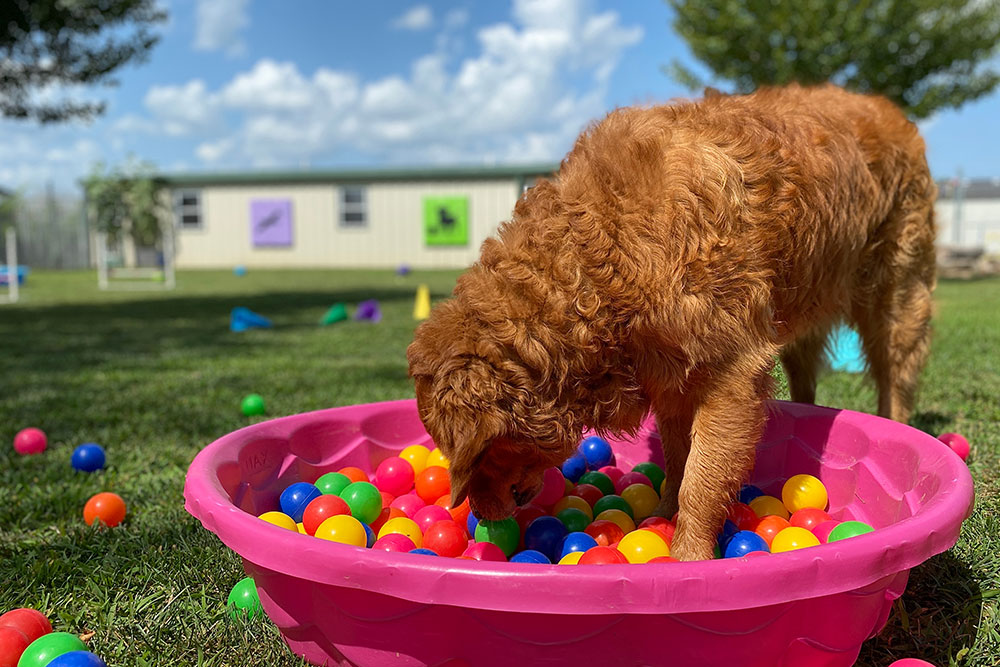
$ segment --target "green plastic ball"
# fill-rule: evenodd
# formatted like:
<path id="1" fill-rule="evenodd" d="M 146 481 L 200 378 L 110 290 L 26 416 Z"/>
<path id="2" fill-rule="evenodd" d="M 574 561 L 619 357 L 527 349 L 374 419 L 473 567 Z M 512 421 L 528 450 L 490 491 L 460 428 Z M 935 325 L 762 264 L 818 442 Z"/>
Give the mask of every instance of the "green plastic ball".
<path id="1" fill-rule="evenodd" d="M 577 482 L 579 484 L 589 484 L 595 486 L 605 495 L 610 495 L 615 493 L 615 485 L 609 476 L 598 471 L 591 471 L 583 474 Z"/>
<path id="2" fill-rule="evenodd" d="M 350 483 L 338 494 L 348 505 L 354 518 L 366 524 L 371 524 L 380 514 L 382 510 L 382 498 L 378 488 L 368 482 L 361 481 Z"/>
<path id="3" fill-rule="evenodd" d="M 235 619 L 245 616 L 253 618 L 263 615 L 263 610 L 254 581 L 251 577 L 246 577 L 238 582 L 232 589 L 228 597 L 227 604 L 230 616 Z"/>
<path id="4" fill-rule="evenodd" d="M 331 472 L 323 475 L 316 480 L 315 485 L 322 494 L 333 495 L 339 495 L 352 481 L 349 477 L 341 473 L 335 472 Z"/>
<path id="5" fill-rule="evenodd" d="M 248 417 L 266 414 L 266 410 L 263 397 L 258 394 L 249 394 L 242 399 L 241 404 L 241 410 L 244 415 Z"/>
<path id="6" fill-rule="evenodd" d="M 491 542 L 500 548 L 508 558 L 518 549 L 520 538 L 520 529 L 516 520 L 512 516 L 498 521 L 492 521 L 484 520 L 479 522 L 476 528 L 474 537 L 476 542 Z"/>
<path id="7" fill-rule="evenodd" d="M 627 501 L 619 495 L 605 495 L 596 502 L 593 508 L 595 517 L 605 510 L 613 509 L 617 509 L 625 512 L 628 516 L 634 520 L 634 511 Z"/>
<path id="8" fill-rule="evenodd" d="M 44 667 L 57 657 L 73 651 L 88 651 L 86 644 L 75 635 L 63 632 L 52 632 L 38 638 L 25 649 L 17 663 L 18 667 Z"/>
<path id="9" fill-rule="evenodd" d="M 591 519 L 582 511 L 573 507 L 569 507 L 559 512 L 556 516 L 566 527 L 569 533 L 578 532 L 584 532 L 585 528 L 590 525 Z"/>
<path id="10" fill-rule="evenodd" d="M 837 541 L 854 537 L 875 531 L 873 527 L 863 522 L 857 521 L 845 521 L 833 528 L 828 537 L 828 544 Z"/>
<path id="11" fill-rule="evenodd" d="M 665 478 L 665 473 L 663 469 L 655 463 L 649 462 L 644 462 L 636 465 L 632 470 L 644 474 L 650 481 L 654 490 L 658 491 Z"/>

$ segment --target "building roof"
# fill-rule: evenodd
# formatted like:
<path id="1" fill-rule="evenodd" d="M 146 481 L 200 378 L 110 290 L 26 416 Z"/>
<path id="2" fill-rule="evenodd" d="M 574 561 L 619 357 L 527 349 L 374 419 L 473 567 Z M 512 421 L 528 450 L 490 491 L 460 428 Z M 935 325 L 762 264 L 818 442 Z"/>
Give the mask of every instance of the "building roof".
<path id="1" fill-rule="evenodd" d="M 167 185 L 176 187 L 193 186 L 264 184 L 287 183 L 357 183 L 397 181 L 474 180 L 486 180 L 537 177 L 552 174 L 558 169 L 558 164 L 535 164 L 529 165 L 422 167 L 371 169 L 214 172 L 164 173 L 156 176 L 157 180 Z"/>
<path id="2" fill-rule="evenodd" d="M 961 181 L 961 189 L 960 194 L 962 199 L 1000 199 L 1000 179 L 967 179 Z M 938 181 L 939 199 L 955 199 L 958 183 L 956 179 Z"/>

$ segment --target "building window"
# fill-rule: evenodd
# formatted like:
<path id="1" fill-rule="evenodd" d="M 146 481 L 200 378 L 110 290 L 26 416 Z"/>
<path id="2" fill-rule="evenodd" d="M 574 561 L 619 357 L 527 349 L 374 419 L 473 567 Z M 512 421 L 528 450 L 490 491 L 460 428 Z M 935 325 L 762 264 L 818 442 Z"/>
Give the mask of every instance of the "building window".
<path id="1" fill-rule="evenodd" d="M 340 189 L 340 226 L 357 228 L 367 226 L 367 203 L 366 188 L 362 186 L 345 186 Z"/>
<path id="2" fill-rule="evenodd" d="M 182 229 L 202 229 L 201 199 L 201 190 L 181 190 L 174 193 L 174 204 L 177 226 Z"/>

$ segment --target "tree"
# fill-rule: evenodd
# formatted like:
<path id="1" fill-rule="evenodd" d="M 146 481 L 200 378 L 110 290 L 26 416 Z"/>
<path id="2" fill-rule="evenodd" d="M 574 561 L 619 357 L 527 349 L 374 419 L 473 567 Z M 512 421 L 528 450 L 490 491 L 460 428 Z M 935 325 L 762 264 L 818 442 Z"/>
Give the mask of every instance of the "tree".
<path id="1" fill-rule="evenodd" d="M 144 60 L 159 38 L 150 31 L 153 26 L 165 20 L 166 15 L 153 0 L 1 0 L 0 5 L 0 115 L 49 122 L 81 118 L 89 119 L 103 112 L 104 102 L 49 98 L 60 86 L 77 84 L 88 85 L 102 84 L 113 85 L 112 73 L 127 63 Z"/>
<path id="2" fill-rule="evenodd" d="M 155 246 L 160 242 L 165 226 L 164 221 L 168 212 L 160 196 L 160 189 L 153 176 L 152 164 L 131 161 L 123 167 L 106 169 L 103 164 L 96 164 L 83 184 L 86 198 L 87 216 L 97 230 L 105 232 L 111 242 L 116 242 L 128 233 L 139 246 Z"/>
<path id="3" fill-rule="evenodd" d="M 694 54 L 717 78 L 732 82 L 737 92 L 748 92 L 760 85 L 796 82 L 809 85 L 830 80 L 858 92 L 873 92 L 887 96 L 916 118 L 927 117 L 937 109 L 957 106 L 990 93 L 1000 81 L 1000 74 L 987 63 L 1000 43 L 1000 0 L 753 0 L 666 0 L 675 9 L 674 29 L 685 39 Z M 702 86 L 695 74 L 675 60 L 669 71 L 679 81 L 693 88 Z"/>

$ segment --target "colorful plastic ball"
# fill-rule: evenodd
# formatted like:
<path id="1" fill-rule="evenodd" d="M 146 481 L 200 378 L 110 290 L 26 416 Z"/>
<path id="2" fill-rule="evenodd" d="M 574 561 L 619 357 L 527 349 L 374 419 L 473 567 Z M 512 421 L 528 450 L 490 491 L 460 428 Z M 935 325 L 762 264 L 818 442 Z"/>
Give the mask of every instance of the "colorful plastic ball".
<path id="1" fill-rule="evenodd" d="M 887 667 L 936 667 L 935 665 L 920 659 L 910 658 L 904 658 L 893 662 Z"/>
<path id="2" fill-rule="evenodd" d="M 536 550 L 524 550 L 515 554 L 511 557 L 510 562 L 515 563 L 549 564 L 552 562 L 542 553 Z"/>
<path id="3" fill-rule="evenodd" d="M 626 472 L 613 465 L 607 465 L 598 469 L 598 471 L 606 475 L 611 479 L 613 483 L 617 484 L 617 483 Z"/>
<path id="4" fill-rule="evenodd" d="M 556 514 L 556 517 L 566 526 L 567 530 L 571 533 L 584 531 L 586 527 L 591 523 L 591 519 L 583 512 L 577 508 L 569 507 Z"/>
<path id="5" fill-rule="evenodd" d="M 408 552 L 417 547 L 410 538 L 400 533 L 390 533 L 379 537 L 372 546 L 373 550 L 392 552 Z"/>
<path id="6" fill-rule="evenodd" d="M 595 470 L 610 463 L 612 459 L 613 453 L 611 445 L 605 440 L 598 436 L 589 436 L 582 441 L 577 450 L 585 457 L 588 468 Z"/>
<path id="7" fill-rule="evenodd" d="M 18 667 L 44 667 L 48 665 L 57 657 L 72 651 L 86 651 L 87 647 L 76 635 L 63 632 L 54 632 L 46 634 L 32 642 L 22 654 L 18 662 Z"/>
<path id="8" fill-rule="evenodd" d="M 754 485 L 743 485 L 740 491 L 739 502 L 747 505 L 755 498 L 765 495 L 763 491 L 758 487 Z"/>
<path id="9" fill-rule="evenodd" d="M 397 497 L 389 506 L 402 510 L 408 517 L 413 518 L 418 511 L 428 505 L 425 501 L 414 493 L 408 493 Z"/>
<path id="10" fill-rule="evenodd" d="M 389 520 L 400 517 L 406 517 L 406 514 L 400 509 L 392 507 L 384 507 L 378 518 L 369 525 L 376 535 L 377 535 L 382 526 Z"/>
<path id="11" fill-rule="evenodd" d="M 652 487 L 642 483 L 636 483 L 627 487 L 621 492 L 621 496 L 632 510 L 633 517 L 637 520 L 642 520 L 652 515 L 658 505 L 660 500 L 659 496 L 652 488 Z"/>
<path id="12" fill-rule="evenodd" d="M 751 552 L 769 552 L 770 550 L 765 540 L 759 535 L 751 531 L 742 530 L 737 532 L 730 537 L 724 551 L 724 558 L 735 558 L 742 557 Z"/>
<path id="13" fill-rule="evenodd" d="M 573 552 L 584 552 L 598 545 L 597 541 L 591 536 L 583 532 L 570 532 L 564 539 L 561 548 L 560 555 L 560 559 Z"/>
<path id="14" fill-rule="evenodd" d="M 381 504 L 384 509 L 390 507 L 392 502 L 395 500 L 396 496 L 385 491 L 380 489 L 379 491 L 381 499 Z"/>
<path id="15" fill-rule="evenodd" d="M 425 547 L 421 547 L 413 549 L 408 553 L 419 555 L 440 556 L 435 551 Z"/>
<path id="16" fill-rule="evenodd" d="M 648 529 L 658 533 L 670 547 L 673 536 L 676 531 L 676 527 L 674 523 L 662 517 L 648 517 L 637 526 L 637 529 Z"/>
<path id="17" fill-rule="evenodd" d="M 517 551 L 520 538 L 520 529 L 516 520 L 512 516 L 498 521 L 480 520 L 475 530 L 474 539 L 478 542 L 490 542 L 499 546 L 507 558 Z"/>
<path id="18" fill-rule="evenodd" d="M 381 462 L 377 467 L 373 479 L 374 483 L 379 489 L 397 496 L 407 493 L 413 486 L 415 475 L 412 465 L 407 461 L 399 457 L 389 457 Z"/>
<path id="19" fill-rule="evenodd" d="M 526 548 L 541 552 L 552 562 L 556 562 L 559 557 L 563 541 L 568 533 L 566 527 L 558 518 L 550 516 L 544 516 L 531 521 L 524 533 L 524 544 Z"/>
<path id="20" fill-rule="evenodd" d="M 772 541 L 770 545 L 770 549 L 772 553 L 778 553 L 800 549 L 820 545 L 819 541 L 813 533 L 803 528 L 789 526 L 777 534 Z"/>
<path id="21" fill-rule="evenodd" d="M 646 562 L 648 564 L 663 563 L 676 563 L 681 561 L 671 556 L 661 556 L 659 557 L 653 558 Z"/>
<path id="22" fill-rule="evenodd" d="M 828 543 L 829 537 L 830 534 L 833 530 L 840 522 L 834 520 L 830 520 L 822 523 L 812 528 L 811 531 L 819 540 L 821 544 Z"/>
<path id="23" fill-rule="evenodd" d="M 819 479 L 814 476 L 806 474 L 793 475 L 787 480 L 782 489 L 782 501 L 788 511 L 793 513 L 804 508 L 813 508 L 824 510 L 828 507 L 828 496 L 827 489 Z"/>
<path id="24" fill-rule="evenodd" d="M 633 466 L 633 471 L 641 473 L 649 479 L 654 489 L 659 489 L 664 482 L 666 475 L 662 467 L 652 462 L 643 462 Z"/>
<path id="25" fill-rule="evenodd" d="M 293 531 L 297 531 L 297 522 L 285 513 L 276 511 L 262 513 L 258 518 L 264 521 L 285 529 Z"/>
<path id="26" fill-rule="evenodd" d="M 299 482 L 289 485 L 280 495 L 279 500 L 281 511 L 291 517 L 296 522 L 302 521 L 302 517 L 305 509 L 312 500 L 322 495 L 320 491 L 315 485 L 305 482 Z"/>
<path id="27" fill-rule="evenodd" d="M 562 555 L 557 564 L 560 565 L 577 565 L 584 555 L 584 551 L 576 551 L 574 552 L 570 552 Z"/>
<path id="28" fill-rule="evenodd" d="M 606 520 L 597 520 L 588 525 L 584 532 L 593 537 L 597 541 L 599 546 L 612 546 L 618 543 L 624 537 L 625 532 L 617 523 Z"/>
<path id="29" fill-rule="evenodd" d="M 623 532 L 628 533 L 635 530 L 636 526 L 634 521 L 630 515 L 622 510 L 615 508 L 611 508 L 597 514 L 594 522 L 602 520 L 610 521 L 617 524 L 621 528 Z"/>
<path id="30" fill-rule="evenodd" d="M 127 508 L 125 502 L 119 495 L 109 492 L 103 492 L 92 496 L 87 502 L 83 510 L 83 516 L 86 523 L 92 526 L 98 521 L 111 528 L 118 525 L 125 519 Z"/>
<path id="31" fill-rule="evenodd" d="M 426 468 L 430 450 L 426 447 L 422 445 L 412 445 L 405 448 L 400 452 L 399 457 L 409 462 L 416 476 Z"/>
<path id="32" fill-rule="evenodd" d="M 241 410 L 244 415 L 248 417 L 263 415 L 267 411 L 263 397 L 259 394 L 253 393 L 244 397 L 241 402 Z"/>
<path id="33" fill-rule="evenodd" d="M 107 667 L 106 662 L 94 653 L 87 651 L 73 651 L 63 654 L 57 657 L 49 663 L 47 667 Z"/>
<path id="34" fill-rule="evenodd" d="M 579 565 L 597 565 L 624 564 L 629 563 L 627 559 L 618 549 L 608 546 L 599 545 L 590 549 L 582 556 L 578 562 Z"/>
<path id="35" fill-rule="evenodd" d="M 727 518 L 731 521 L 741 530 L 752 530 L 758 521 L 758 517 L 752 508 L 748 505 L 740 502 L 730 504 L 727 508 Z"/>
<path id="36" fill-rule="evenodd" d="M 339 495 L 342 490 L 352 482 L 350 478 L 343 474 L 338 472 L 331 472 L 323 475 L 316 480 L 315 485 L 322 494 L 333 495 Z"/>
<path id="37" fill-rule="evenodd" d="M 552 467 L 545 470 L 543 474 L 543 485 L 542 489 L 539 493 L 531 502 L 544 507 L 549 507 L 555 504 L 559 499 L 563 497 L 565 490 L 565 478 L 559 468 Z"/>
<path id="38" fill-rule="evenodd" d="M 435 465 L 433 466 L 429 465 L 416 477 L 415 484 L 417 495 L 428 504 L 433 504 L 438 498 L 451 494 L 450 480 L 448 472 L 444 467 Z"/>
<path id="39" fill-rule="evenodd" d="M 352 516 L 364 523 L 370 523 L 377 519 L 382 510 L 382 498 L 377 488 L 369 482 L 360 481 L 351 483 L 340 493 L 340 497 L 345 501 L 350 508 Z"/>
<path id="40" fill-rule="evenodd" d="M 377 537 L 380 539 L 386 535 L 393 533 L 398 533 L 406 536 L 412 541 L 415 547 L 422 547 L 422 533 L 416 522 L 408 518 L 402 517 L 387 521 L 381 528 Z"/>
<path id="41" fill-rule="evenodd" d="M 658 494 L 647 476 L 640 472 L 636 471 L 632 471 L 623 474 L 620 478 L 614 481 L 615 494 L 621 495 L 625 488 L 635 484 L 640 484 L 648 486 L 658 498 Z"/>
<path id="42" fill-rule="evenodd" d="M 423 534 L 434 524 L 440 521 L 447 521 L 454 522 L 450 512 L 444 508 L 436 504 L 434 505 L 428 505 L 420 509 L 412 518 L 418 525 Z"/>
<path id="43" fill-rule="evenodd" d="M 789 522 L 785 519 L 779 516 L 772 515 L 763 517 L 757 524 L 754 531 L 764 539 L 766 543 L 770 546 L 775 536 L 780 532 L 790 526 Z"/>
<path id="44" fill-rule="evenodd" d="M 598 471 L 589 471 L 581 476 L 578 481 L 579 484 L 588 484 L 596 487 L 601 491 L 604 496 L 615 494 L 615 485 L 609 476 Z"/>
<path id="45" fill-rule="evenodd" d="M 471 512 L 468 515 L 466 523 L 466 529 L 469 536 L 474 536 L 476 528 L 479 522 L 478 518 Z"/>
<path id="46" fill-rule="evenodd" d="M 563 495 L 568 495 L 572 492 L 576 485 L 570 480 L 564 477 L 564 491 Z"/>
<path id="47" fill-rule="evenodd" d="M 644 529 L 634 531 L 624 536 L 616 547 L 626 558 L 631 563 L 645 563 L 653 558 L 670 555 L 669 548 L 665 541 L 656 532 Z"/>
<path id="48" fill-rule="evenodd" d="M 790 525 L 804 528 L 811 531 L 817 526 L 822 523 L 832 520 L 831 516 L 823 510 L 815 508 L 803 508 L 793 513 L 789 520 Z"/>
<path id="49" fill-rule="evenodd" d="M 940 435 L 938 439 L 944 443 L 964 461 L 966 461 L 970 452 L 970 445 L 967 439 L 963 436 L 956 433 L 948 432 Z"/>
<path id="50" fill-rule="evenodd" d="M 47 446 L 47 436 L 41 429 L 30 427 L 21 430 L 15 436 L 13 443 L 14 449 L 18 454 L 27 455 L 38 454 L 44 451 Z"/>
<path id="51" fill-rule="evenodd" d="M 338 472 L 349 478 L 350 482 L 369 482 L 371 481 L 366 472 L 359 468 L 354 466 L 347 466 L 340 469 Z"/>
<path id="52" fill-rule="evenodd" d="M 831 543 L 869 533 L 873 532 L 874 528 L 868 524 L 860 521 L 852 521 L 843 521 L 831 531 L 828 538 L 828 542 Z"/>
<path id="53" fill-rule="evenodd" d="M 451 519 L 436 522 L 431 525 L 423 532 L 422 545 L 427 548 L 431 549 L 442 556 L 455 558 L 461 555 L 468 546 L 468 540 L 465 530 Z"/>
<path id="54" fill-rule="evenodd" d="M 46 616 L 37 610 L 29 608 L 18 608 L 7 612 L 0 616 L 0 627 L 12 627 L 24 634 L 29 643 L 44 635 L 52 632 L 52 625 Z"/>
<path id="55" fill-rule="evenodd" d="M 0 626 L 0 667 L 16 667 L 19 660 L 25 650 L 31 643 L 25 635 L 18 629 L 14 627 L 6 627 Z"/>
<path id="56" fill-rule="evenodd" d="M 594 513 L 592 507 L 588 504 L 586 500 L 579 496 L 569 495 L 571 496 L 565 496 L 556 503 L 552 508 L 552 512 L 555 516 L 567 509 L 573 508 L 583 512 L 591 520 Z"/>
<path id="57" fill-rule="evenodd" d="M 496 545 L 490 542 L 475 542 L 468 546 L 461 556 L 463 558 L 482 561 L 505 562 L 507 559 L 503 551 Z"/>
<path id="58" fill-rule="evenodd" d="M 561 471 L 565 478 L 576 484 L 581 477 L 587 470 L 587 463 L 586 459 L 581 453 L 577 452 L 565 461 L 561 467 Z"/>
<path id="59" fill-rule="evenodd" d="M 737 525 L 727 518 L 724 522 L 723 528 L 721 532 L 718 536 L 717 542 L 721 552 L 724 554 L 728 543 L 729 539 L 739 531 Z"/>
<path id="60" fill-rule="evenodd" d="M 306 535 L 310 535 L 309 534 L 306 530 L 303 523 L 301 522 L 300 522 L 296 524 L 296 528 L 298 533 Z"/>
<path id="61" fill-rule="evenodd" d="M 591 508 L 598 500 L 604 496 L 603 492 L 597 487 L 591 484 L 578 484 L 567 497 L 579 497 L 586 501 Z"/>
<path id="62" fill-rule="evenodd" d="M 456 523 L 461 526 L 465 526 L 468 518 L 471 512 L 471 508 L 467 497 L 458 507 L 452 507 L 451 505 L 449 496 L 444 496 L 441 498 L 448 498 L 448 504 L 447 508 Z M 440 504 L 441 499 L 439 499 L 438 504 Z"/>
<path id="63" fill-rule="evenodd" d="M 367 532 L 363 524 L 357 519 L 349 515 L 336 515 L 325 519 L 315 531 L 315 537 L 326 540 L 343 544 L 347 544 L 363 548 L 367 547 L 368 541 Z"/>
<path id="64" fill-rule="evenodd" d="M 768 516 L 778 516 L 787 520 L 790 515 L 782 501 L 775 497 L 765 495 L 752 500 L 749 505 L 759 519 Z"/>
<path id="65" fill-rule="evenodd" d="M 371 527 L 371 526 L 365 523 L 361 523 L 364 529 L 366 534 L 366 539 L 365 548 L 372 548 L 377 538 L 375 531 Z"/>
<path id="66" fill-rule="evenodd" d="M 263 616 L 263 609 L 254 580 L 250 577 L 245 577 L 235 584 L 228 596 L 227 605 L 230 616 L 234 619 L 245 616 L 253 617 Z"/>
<path id="67" fill-rule="evenodd" d="M 84 472 L 93 472 L 104 468 L 106 461 L 106 457 L 104 449 L 99 445 L 95 443 L 84 443 L 75 448 L 71 457 L 71 464 L 74 469 Z"/>
<path id="68" fill-rule="evenodd" d="M 437 466 L 437 467 L 441 467 L 447 470 L 450 466 L 450 461 L 438 447 L 429 452 L 426 462 L 425 468 Z"/>
<path id="69" fill-rule="evenodd" d="M 338 496 L 321 494 L 309 502 L 302 514 L 302 522 L 307 534 L 312 535 L 323 521 L 332 516 L 337 515 L 350 514 L 351 510 L 345 501 Z"/>
<path id="70" fill-rule="evenodd" d="M 613 509 L 619 510 L 629 515 L 629 517 L 634 519 L 634 513 L 629 503 L 620 496 L 612 494 L 613 495 L 606 495 L 599 500 L 594 506 L 594 510 L 595 516 L 599 516 L 602 512 Z"/>

